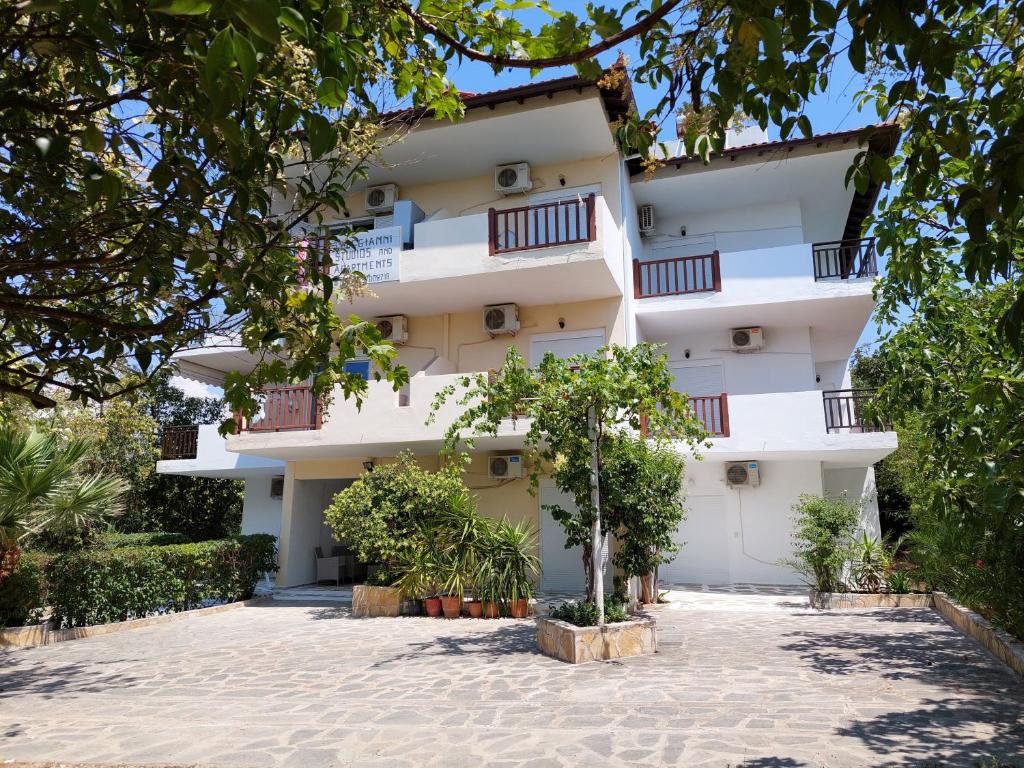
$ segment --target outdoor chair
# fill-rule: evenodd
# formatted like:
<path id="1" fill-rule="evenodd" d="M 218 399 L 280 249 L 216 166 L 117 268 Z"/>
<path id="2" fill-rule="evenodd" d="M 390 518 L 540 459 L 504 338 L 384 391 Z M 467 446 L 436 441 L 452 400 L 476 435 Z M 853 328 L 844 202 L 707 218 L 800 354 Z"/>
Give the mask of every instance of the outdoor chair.
<path id="1" fill-rule="evenodd" d="M 333 581 L 340 586 L 342 575 L 342 557 L 337 555 L 325 556 L 321 547 L 316 547 L 315 550 L 317 582 L 329 581 Z"/>

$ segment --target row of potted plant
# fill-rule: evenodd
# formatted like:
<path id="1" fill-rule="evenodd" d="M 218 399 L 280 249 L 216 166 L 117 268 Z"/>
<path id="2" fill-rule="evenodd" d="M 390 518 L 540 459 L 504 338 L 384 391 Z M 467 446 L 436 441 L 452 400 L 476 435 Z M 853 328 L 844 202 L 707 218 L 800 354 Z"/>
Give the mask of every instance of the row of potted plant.
<path id="1" fill-rule="evenodd" d="M 392 569 L 397 578 L 393 584 L 408 599 L 422 600 L 426 615 L 456 618 L 465 611 L 471 617 L 495 618 L 502 615 L 525 619 L 539 569 L 536 531 L 529 523 L 487 518 L 478 514 L 468 498 L 465 503 L 452 505 L 451 509 L 419 527 L 415 546 L 404 552 Z"/>

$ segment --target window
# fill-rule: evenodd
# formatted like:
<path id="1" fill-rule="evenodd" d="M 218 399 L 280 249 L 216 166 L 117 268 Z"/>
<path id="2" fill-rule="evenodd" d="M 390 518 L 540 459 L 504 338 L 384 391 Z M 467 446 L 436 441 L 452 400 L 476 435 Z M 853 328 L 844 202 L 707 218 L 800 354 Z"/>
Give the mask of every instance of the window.
<path id="1" fill-rule="evenodd" d="M 370 377 L 370 365 L 369 360 L 350 360 L 345 363 L 343 369 L 345 373 L 353 373 L 368 381 Z"/>

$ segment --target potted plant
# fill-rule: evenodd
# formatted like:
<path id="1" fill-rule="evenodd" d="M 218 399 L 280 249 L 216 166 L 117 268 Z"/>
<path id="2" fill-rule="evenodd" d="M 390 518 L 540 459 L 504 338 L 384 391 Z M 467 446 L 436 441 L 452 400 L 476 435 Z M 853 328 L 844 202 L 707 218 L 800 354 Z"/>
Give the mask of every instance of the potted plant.
<path id="1" fill-rule="evenodd" d="M 394 570 L 398 577 L 392 585 L 397 588 L 408 598 L 422 598 L 426 615 L 437 618 L 442 612 L 441 600 L 439 596 L 439 567 L 436 549 L 430 544 L 437 539 L 432 531 L 421 531 L 424 535 L 421 540 L 422 544 L 411 548 L 402 554 Z"/>
<path id="2" fill-rule="evenodd" d="M 514 524 L 503 518 L 494 527 L 492 549 L 492 555 L 497 583 L 501 591 L 501 598 L 507 601 L 509 614 L 514 618 L 527 618 L 529 611 L 529 600 L 533 597 L 534 581 L 540 569 L 539 560 L 535 553 L 537 548 L 537 536 L 535 528 L 526 521 Z"/>

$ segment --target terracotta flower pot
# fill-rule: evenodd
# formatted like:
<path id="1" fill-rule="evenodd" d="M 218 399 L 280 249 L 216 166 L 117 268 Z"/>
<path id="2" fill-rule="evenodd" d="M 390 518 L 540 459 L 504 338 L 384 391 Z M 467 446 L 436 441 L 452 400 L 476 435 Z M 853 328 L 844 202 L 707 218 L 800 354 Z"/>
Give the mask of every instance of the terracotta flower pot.
<path id="1" fill-rule="evenodd" d="M 439 617 L 442 612 L 442 606 L 441 599 L 437 597 L 430 597 L 423 600 L 427 616 L 432 617 Z"/>
<path id="2" fill-rule="evenodd" d="M 529 614 L 529 603 L 527 599 L 520 599 L 510 603 L 510 612 L 512 618 L 527 618 Z"/>
<path id="3" fill-rule="evenodd" d="M 468 613 L 471 618 L 481 618 L 483 614 L 483 605 L 479 600 L 475 600 L 468 603 Z"/>
<path id="4" fill-rule="evenodd" d="M 440 598 L 443 613 L 445 618 L 456 618 L 460 616 L 462 605 L 462 597 L 458 595 L 452 596 L 445 595 Z"/>
<path id="5" fill-rule="evenodd" d="M 484 617 L 490 619 L 499 617 L 499 607 L 497 603 L 493 602 L 487 602 L 485 605 Z"/>

